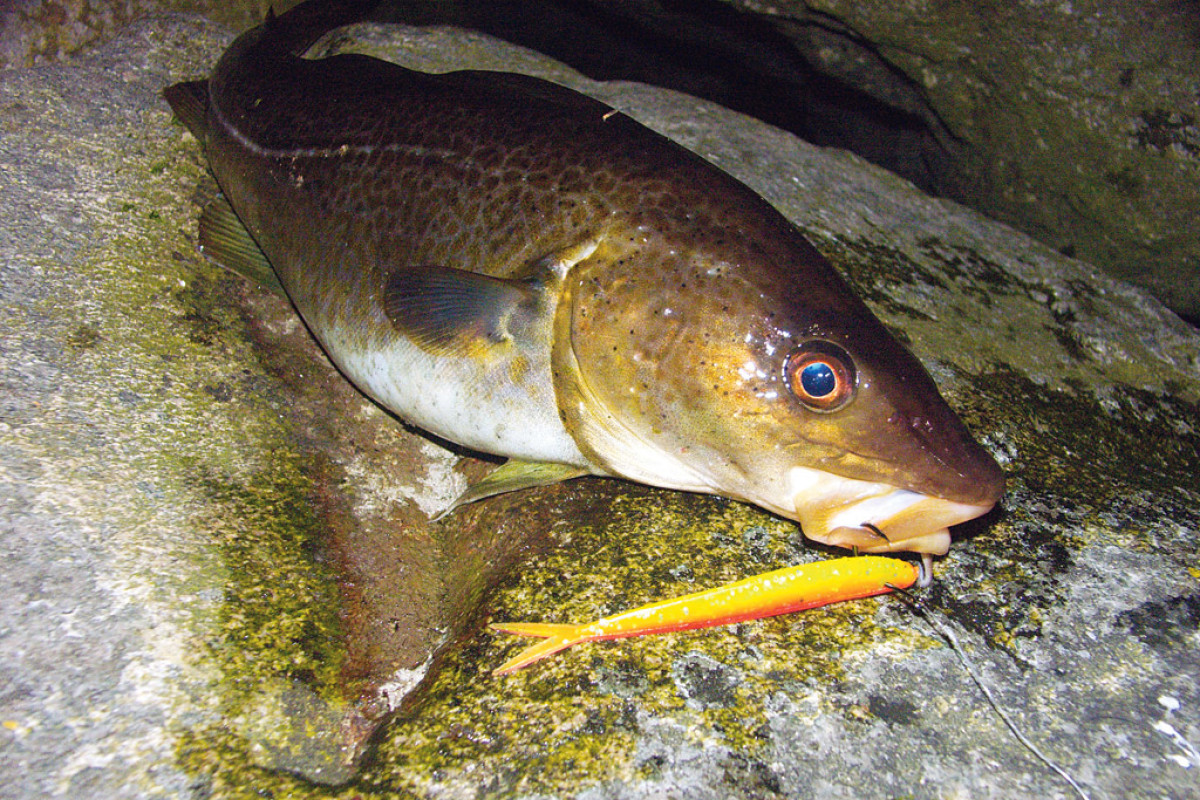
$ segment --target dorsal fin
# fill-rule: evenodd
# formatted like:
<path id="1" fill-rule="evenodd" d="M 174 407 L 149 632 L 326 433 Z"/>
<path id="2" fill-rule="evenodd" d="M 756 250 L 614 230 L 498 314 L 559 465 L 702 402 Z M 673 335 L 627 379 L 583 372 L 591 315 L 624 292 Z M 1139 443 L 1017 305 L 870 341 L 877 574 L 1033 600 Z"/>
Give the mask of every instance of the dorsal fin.
<path id="1" fill-rule="evenodd" d="M 310 0 L 294 7 L 279 16 L 274 13 L 273 7 L 269 9 L 261 31 L 260 44 L 297 56 L 301 55 L 329 31 L 360 21 L 378 4 L 380 0 Z"/>
<path id="2" fill-rule="evenodd" d="M 591 110 L 599 120 L 613 110 L 609 105 L 549 80 L 523 74 L 478 70 L 462 70 L 434 76 L 435 80 L 461 88 L 480 87 L 488 91 L 503 89 L 547 102 L 557 106 L 582 111 Z"/>

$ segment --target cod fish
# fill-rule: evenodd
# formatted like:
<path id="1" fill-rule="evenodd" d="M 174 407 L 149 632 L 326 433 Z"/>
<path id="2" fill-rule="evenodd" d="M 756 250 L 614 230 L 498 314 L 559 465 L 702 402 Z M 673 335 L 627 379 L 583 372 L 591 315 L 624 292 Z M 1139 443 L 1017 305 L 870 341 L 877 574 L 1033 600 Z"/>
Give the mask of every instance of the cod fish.
<path id="1" fill-rule="evenodd" d="M 272 272 L 330 358 L 363 392 L 407 422 L 467 448 L 512 459 L 464 499 L 581 475 L 613 476 L 681 491 L 711 493 L 753 504 L 792 520 L 814 541 L 870 553 L 944 554 L 950 542 L 949 527 L 987 513 L 1003 494 L 1003 472 L 949 407 L 920 363 L 895 340 L 795 226 L 756 193 L 699 157 L 608 106 L 553 83 L 516 74 L 478 71 L 426 74 L 360 55 L 302 58 L 322 33 L 360 18 L 363 4 L 317 0 L 267 21 L 234 41 L 207 80 L 174 85 L 163 92 L 179 117 L 199 138 L 223 195 L 201 218 L 201 249 L 233 269 Z"/>

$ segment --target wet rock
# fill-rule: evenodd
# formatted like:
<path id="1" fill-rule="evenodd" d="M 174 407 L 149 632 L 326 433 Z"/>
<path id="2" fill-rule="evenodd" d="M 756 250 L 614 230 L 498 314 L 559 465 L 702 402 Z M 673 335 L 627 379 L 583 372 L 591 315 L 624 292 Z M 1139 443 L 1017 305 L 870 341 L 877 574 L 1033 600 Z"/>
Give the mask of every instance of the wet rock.
<path id="1" fill-rule="evenodd" d="M 346 779 L 377 722 L 414 687 L 495 571 L 530 537 L 486 518 L 504 506 L 462 514 L 454 525 L 435 529 L 428 519 L 465 487 L 458 456 L 405 429 L 358 394 L 327 362 L 285 301 L 208 265 L 195 252 L 196 213 L 215 190 L 195 147 L 158 96 L 163 85 L 205 72 L 233 37 L 209 24 L 160 19 L 133 27 L 124 38 L 73 63 L 0 73 L 3 138 L 3 406 L 0 416 L 6 599 L 0 612 L 5 781 L 14 796 L 172 796 L 207 778 L 180 770 L 180 759 L 206 758 L 216 743 L 236 742 L 248 764 L 330 783 Z M 487 535 L 471 535 L 479 518 Z"/>
<path id="2" fill-rule="evenodd" d="M 360 397 L 325 363 L 285 303 L 205 264 L 191 250 L 198 204 L 214 191 L 197 148 L 155 95 L 168 82 L 204 75 L 230 36 L 192 18 L 153 21 L 73 65 L 5 73 L 0 81 L 4 219 L 0 281 L 0 456 L 4 558 L 0 562 L 0 771 L 12 796 L 549 797 L 1065 796 L 1070 789 L 1015 741 L 936 633 L 893 597 L 718 629 L 582 647 L 501 680 L 489 672 L 521 643 L 480 631 L 486 619 L 581 620 L 827 554 L 805 546 L 792 525 L 735 503 L 594 480 L 488 501 L 438 526 L 426 516 L 484 465 L 468 463 L 396 424 Z M 594 84 L 543 58 L 467 32 L 366 27 L 333 38 L 426 70 L 468 67 L 533 71 L 586 90 L 669 134 L 757 188 L 799 224 L 930 368 L 952 404 L 1005 466 L 1011 487 L 1002 510 L 961 530 L 927 595 L 1016 724 L 1097 796 L 1184 796 L 1194 792 L 1200 725 L 1197 643 L 1200 336 L 1147 295 L 839 151 L 814 149 L 781 132 L 689 97 L 631 84 Z"/>
<path id="3" fill-rule="evenodd" d="M 915 142 L 937 174 L 923 175 L 941 193 L 1027 231 L 1049 245 L 1145 287 L 1178 312 L 1200 318 L 1200 121 L 1196 101 L 1200 94 L 1200 10 L 1190 3 L 1093 0 L 1082 2 L 965 3 L 943 4 L 826 0 L 768 3 L 734 0 L 732 4 L 771 20 L 795 45 L 807 65 L 897 111 L 922 119 L 934 138 Z M 903 155 L 879 153 L 884 163 L 903 164 Z M 648 3 L 648 15 L 661 14 L 657 3 Z"/>
<path id="4" fill-rule="evenodd" d="M 7 0 L 0 9 L 0 69 L 26 67 L 60 60 L 83 47 L 113 38 L 135 19 L 172 11 L 205 14 L 208 18 L 238 31 L 258 23 L 269 4 L 252 0 L 123 0 L 119 2 L 76 2 L 53 0 Z M 273 4 L 278 13 L 296 3 L 292 0 Z"/>

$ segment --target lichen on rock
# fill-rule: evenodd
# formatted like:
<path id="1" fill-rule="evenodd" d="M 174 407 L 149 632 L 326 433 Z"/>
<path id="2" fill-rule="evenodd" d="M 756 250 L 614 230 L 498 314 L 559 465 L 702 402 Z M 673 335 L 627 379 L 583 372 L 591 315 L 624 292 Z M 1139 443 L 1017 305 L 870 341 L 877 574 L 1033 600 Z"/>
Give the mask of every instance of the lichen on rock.
<path id="1" fill-rule="evenodd" d="M 581 647 L 503 680 L 489 673 L 517 643 L 483 632 L 487 619 L 579 620 L 829 554 L 806 544 L 795 526 L 738 503 L 591 479 L 488 501 L 433 526 L 424 511 L 448 485 L 446 453 L 365 403 L 319 354 L 286 304 L 210 267 L 191 251 L 197 204 L 214 191 L 196 147 L 155 95 L 166 82 L 204 75 L 229 37 L 191 18 L 155 20 L 72 66 L 5 74 L 0 82 L 6 214 L 0 319 L 7 393 L 0 422 L 6 601 L 0 605 L 0 663 L 5 679 L 0 765 L 15 796 L 395 797 L 964 795 L 1051 796 L 1064 786 L 1014 740 L 935 633 L 891 597 L 728 627 Z M 794 220 L 928 366 L 953 406 L 1006 468 L 1010 488 L 1000 511 L 960 529 L 929 593 L 1020 727 L 1099 796 L 1187 795 L 1195 785 L 1178 742 L 1152 726 L 1165 721 L 1193 746 L 1200 738 L 1197 649 L 1200 336 L 1143 293 L 844 154 L 810 147 L 781 132 L 689 97 L 630 84 L 595 84 L 533 54 L 463 31 L 363 27 L 340 34 L 427 68 L 512 64 L 549 73 L 644 120 L 748 182 Z"/>

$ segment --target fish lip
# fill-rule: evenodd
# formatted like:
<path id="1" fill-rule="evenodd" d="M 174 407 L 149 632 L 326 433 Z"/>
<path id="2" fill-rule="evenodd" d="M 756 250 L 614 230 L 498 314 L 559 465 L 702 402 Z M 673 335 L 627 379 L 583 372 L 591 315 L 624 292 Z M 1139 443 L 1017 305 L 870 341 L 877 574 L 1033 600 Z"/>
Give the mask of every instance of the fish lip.
<path id="1" fill-rule="evenodd" d="M 965 505 L 993 507 L 1004 496 L 1006 476 L 999 464 L 986 450 L 973 441 L 968 441 L 970 458 L 961 459 L 958 466 L 929 449 L 922 451 L 942 468 L 931 476 L 905 475 L 906 480 L 911 480 L 910 491 Z M 844 469 L 844 459 L 848 456 L 855 456 L 868 463 L 875 460 L 875 456 L 867 450 L 849 450 L 817 462 L 828 471 L 838 474 Z"/>
<path id="2" fill-rule="evenodd" d="M 811 469 L 797 468 L 792 477 L 796 515 L 806 536 L 822 543 L 873 554 L 903 552 L 942 555 L 948 551 L 951 540 L 950 528 L 988 513 L 996 504 L 990 495 L 981 501 L 967 502 L 901 489 L 885 484 L 849 479 Z"/>

